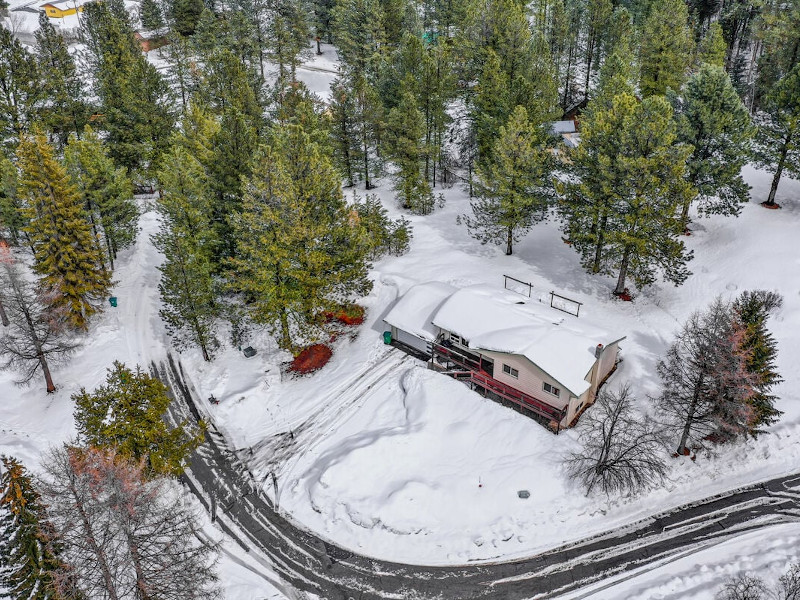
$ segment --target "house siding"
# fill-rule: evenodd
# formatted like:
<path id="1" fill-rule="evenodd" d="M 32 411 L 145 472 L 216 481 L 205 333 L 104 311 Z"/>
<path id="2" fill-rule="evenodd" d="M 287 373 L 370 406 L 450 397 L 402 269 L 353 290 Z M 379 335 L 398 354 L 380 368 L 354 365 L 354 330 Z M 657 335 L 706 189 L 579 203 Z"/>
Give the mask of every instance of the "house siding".
<path id="1" fill-rule="evenodd" d="M 606 377 L 613 369 L 617 359 L 619 347 L 617 342 L 606 347 L 605 347 L 600 359 L 596 364 L 599 365 L 598 372 L 599 370 L 599 378 L 596 385 Z"/>
<path id="2" fill-rule="evenodd" d="M 558 408 L 562 408 L 569 403 L 570 393 L 559 383 L 526 358 L 518 355 L 481 350 L 479 353 L 494 360 L 494 378 L 499 381 Z M 560 397 L 556 397 L 543 390 L 543 383 L 548 383 L 553 386 L 561 389 Z M 515 378 L 503 372 L 502 367 L 503 363 L 519 371 L 519 377 Z"/>

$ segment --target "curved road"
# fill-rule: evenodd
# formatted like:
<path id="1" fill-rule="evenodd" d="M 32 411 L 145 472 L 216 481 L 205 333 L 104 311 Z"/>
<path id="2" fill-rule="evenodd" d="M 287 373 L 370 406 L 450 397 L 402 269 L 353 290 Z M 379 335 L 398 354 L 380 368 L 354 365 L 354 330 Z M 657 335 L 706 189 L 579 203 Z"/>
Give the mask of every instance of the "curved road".
<path id="1" fill-rule="evenodd" d="M 428 598 L 465 600 L 475 598 L 509 599 L 550 598 L 602 580 L 613 574 L 628 571 L 726 537 L 773 524 L 800 521 L 800 475 L 784 477 L 716 496 L 568 545 L 520 560 L 449 567 L 434 567 L 399 564 L 355 554 L 322 539 L 298 525 L 277 510 L 227 446 L 224 439 L 211 425 L 205 441 L 192 455 L 184 481 L 225 530 L 247 551 L 253 546 L 272 560 L 276 573 L 295 590 L 312 593 L 329 600 L 354 600 Z M 170 356 L 167 363 L 151 367 L 172 391 L 171 417 L 176 420 L 201 418 L 180 366 Z"/>

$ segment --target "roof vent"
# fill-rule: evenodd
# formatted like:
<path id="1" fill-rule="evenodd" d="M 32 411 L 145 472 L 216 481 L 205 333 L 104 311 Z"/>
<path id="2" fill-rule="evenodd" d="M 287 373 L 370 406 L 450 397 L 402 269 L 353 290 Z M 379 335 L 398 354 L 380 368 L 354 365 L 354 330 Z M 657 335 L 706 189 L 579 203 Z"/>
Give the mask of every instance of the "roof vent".
<path id="1" fill-rule="evenodd" d="M 596 348 L 595 349 L 595 358 L 599 358 L 603 352 L 604 348 L 603 344 L 597 344 Z"/>

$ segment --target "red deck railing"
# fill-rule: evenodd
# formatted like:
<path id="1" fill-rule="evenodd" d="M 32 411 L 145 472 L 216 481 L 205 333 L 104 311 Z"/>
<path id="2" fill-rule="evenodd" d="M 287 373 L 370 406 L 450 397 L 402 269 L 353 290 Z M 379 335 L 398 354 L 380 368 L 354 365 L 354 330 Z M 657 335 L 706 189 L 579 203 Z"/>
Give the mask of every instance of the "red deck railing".
<path id="1" fill-rule="evenodd" d="M 558 408 L 495 379 L 482 369 L 479 362 L 469 358 L 456 349 L 447 348 L 438 344 L 432 344 L 432 351 L 434 358 L 437 354 L 445 357 L 449 361 L 468 370 L 465 371 L 448 373 L 456 379 L 465 379 L 513 403 L 559 424 L 566 415 L 567 407 Z"/>

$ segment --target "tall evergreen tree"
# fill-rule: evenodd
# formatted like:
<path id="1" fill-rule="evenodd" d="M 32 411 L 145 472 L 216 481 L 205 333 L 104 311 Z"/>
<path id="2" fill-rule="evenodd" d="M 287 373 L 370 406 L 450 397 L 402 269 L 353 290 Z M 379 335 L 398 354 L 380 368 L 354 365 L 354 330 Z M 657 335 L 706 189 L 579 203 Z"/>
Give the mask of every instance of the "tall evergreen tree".
<path id="1" fill-rule="evenodd" d="M 692 40 L 688 24 L 687 6 L 684 0 L 666 0 L 651 4 L 650 13 L 644 24 L 641 36 L 640 58 L 641 70 L 640 90 L 643 96 L 663 95 L 668 88 L 676 91 L 680 89 L 686 77 L 691 60 Z"/>
<path id="2" fill-rule="evenodd" d="M 52 527 L 47 521 L 42 500 L 24 466 L 13 457 L 0 456 L 0 533 L 0 585 L 4 587 L 8 598 L 15 600 L 58 600 L 62 597 L 57 591 L 53 581 L 57 571 L 63 568 L 54 551 L 56 543 L 48 537 Z"/>
<path id="3" fill-rule="evenodd" d="M 201 15 L 205 7 L 202 0 L 172 0 L 170 10 L 170 16 L 174 30 L 183 36 L 190 36 L 194 34 L 198 24 Z"/>
<path id="4" fill-rule="evenodd" d="M 16 167 L 8 157 L 0 152 L 0 239 L 7 240 L 12 246 L 18 246 L 23 242 L 24 234 L 23 230 L 27 222 L 23 205 L 18 190 L 18 175 Z"/>
<path id="5" fill-rule="evenodd" d="M 67 324 L 78 329 L 87 329 L 89 318 L 99 310 L 111 286 L 110 273 L 102 267 L 101 255 L 85 217 L 80 195 L 63 166 L 55 159 L 52 148 L 40 132 L 31 137 L 23 137 L 17 151 L 20 173 L 20 188 L 25 199 L 28 222 L 26 229 L 34 250 L 35 261 L 34 270 L 40 277 L 39 281 L 52 309 L 64 312 Z"/>
<path id="6" fill-rule="evenodd" d="M 472 235 L 484 243 L 506 244 L 505 255 L 512 254 L 513 244 L 536 223 L 547 218 L 549 208 L 554 198 L 554 193 L 551 173 L 554 161 L 547 147 L 547 137 L 528 121 L 524 107 L 518 106 L 512 114 L 507 124 L 501 127 L 490 162 L 484 163 L 478 168 L 476 192 L 478 200 L 472 203 L 473 217 L 468 217 L 466 221 Z"/>
<path id="7" fill-rule="evenodd" d="M 386 35 L 383 8 L 379 0 L 337 0 L 332 13 L 332 23 L 333 39 L 338 51 L 338 55 L 344 66 L 356 80 L 364 77 L 370 82 L 374 84 L 386 57 Z"/>
<path id="8" fill-rule="evenodd" d="M 691 256 L 680 239 L 679 207 L 695 192 L 685 180 L 686 161 L 692 149 L 676 142 L 676 131 L 671 108 L 663 97 L 651 97 L 639 102 L 631 93 L 620 93 L 609 100 L 605 106 L 589 114 L 582 124 L 582 142 L 574 156 L 574 164 L 580 181 L 568 191 L 571 199 L 567 205 L 567 230 L 586 267 L 595 272 L 619 271 L 615 294 L 624 294 L 627 277 L 631 274 L 639 287 L 652 283 L 658 270 L 669 281 L 679 285 L 688 275 L 685 264 Z"/>
<path id="9" fill-rule="evenodd" d="M 723 35 L 722 27 L 718 22 L 714 22 L 708 28 L 699 45 L 698 52 L 700 63 L 718 67 L 724 67 L 727 47 Z"/>
<path id="10" fill-rule="evenodd" d="M 26 132 L 38 116 L 44 97 L 41 77 L 35 58 L 13 35 L 10 31 L 0 24 L 0 139 L 4 142 L 10 139 L 18 140 L 21 135 Z"/>
<path id="11" fill-rule="evenodd" d="M 386 142 L 388 153 L 397 167 L 395 189 L 403 208 L 422 214 L 428 214 L 434 209 L 435 200 L 431 188 L 422 171 L 422 167 L 429 149 L 425 144 L 425 127 L 424 118 L 418 107 L 414 93 L 414 83 L 409 75 L 404 81 L 399 104 L 389 112 L 387 123 L 387 137 Z"/>
<path id="12" fill-rule="evenodd" d="M 150 475 L 170 474 L 177 476 L 183 472 L 187 455 L 202 442 L 202 430 L 182 422 L 172 429 L 164 419 L 171 400 L 166 387 L 159 379 L 152 377 L 138 367 L 133 371 L 120 362 L 114 362 L 113 367 L 108 369 L 105 384 L 89 393 L 83 388 L 71 397 L 75 404 L 75 420 L 80 439 L 87 447 L 112 448 L 122 456 L 133 461 L 146 461 Z"/>
<path id="13" fill-rule="evenodd" d="M 65 159 L 68 170 L 79 190 L 96 239 L 102 242 L 103 250 L 107 256 L 109 266 L 113 270 L 118 251 L 134 244 L 138 230 L 137 223 L 139 214 L 134 199 L 132 182 L 128 178 L 124 167 L 115 168 L 104 145 L 95 132 L 87 126 L 82 139 L 72 136 L 65 151 Z"/>
<path id="14" fill-rule="evenodd" d="M 347 188 L 355 185 L 358 166 L 361 162 L 360 158 L 362 153 L 360 139 L 355 129 L 356 111 L 355 97 L 348 85 L 348 80 L 340 77 L 331 84 L 331 100 L 330 104 L 331 116 L 331 134 L 334 159 L 346 181 Z"/>
<path id="15" fill-rule="evenodd" d="M 563 214 L 563 228 L 568 240 L 580 254 L 583 266 L 591 273 L 599 273 L 605 270 L 608 231 L 614 225 L 613 206 L 615 199 L 614 188 L 609 183 L 606 167 L 622 150 L 623 141 L 620 132 L 628 115 L 614 111 L 614 99 L 620 95 L 633 96 L 633 67 L 625 43 L 619 43 L 614 53 L 607 58 L 600 72 L 599 86 L 582 119 L 582 140 L 577 149 L 570 154 L 569 169 L 572 175 L 571 180 L 565 187 L 565 196 L 561 207 Z"/>
<path id="16" fill-rule="evenodd" d="M 158 267 L 162 274 L 159 286 L 163 306 L 160 313 L 169 331 L 180 347 L 190 343 L 199 347 L 205 360 L 209 361 L 217 343 L 215 332 L 215 319 L 221 311 L 215 293 L 213 256 L 217 240 L 211 224 L 212 200 L 206 172 L 202 164 L 183 147 L 176 144 L 166 157 L 158 178 L 164 193 L 157 207 L 162 219 L 159 230 L 153 237 L 154 245 L 164 254 L 165 262 Z"/>
<path id="17" fill-rule="evenodd" d="M 142 0 L 139 10 L 139 18 L 143 27 L 148 30 L 155 31 L 159 31 L 165 26 L 165 22 L 160 3 L 156 0 Z"/>
<path id="18" fill-rule="evenodd" d="M 101 103 L 102 126 L 107 133 L 106 141 L 110 155 L 117 165 L 125 167 L 132 178 L 140 183 L 153 181 L 159 158 L 168 146 L 175 120 L 171 90 L 156 68 L 143 56 L 138 43 L 134 38 L 127 13 L 122 5 L 115 0 L 88 4 L 85 8 L 81 28 L 89 51 L 90 63 L 93 69 L 95 92 Z"/>
<path id="19" fill-rule="evenodd" d="M 597 71 L 605 34 L 612 16 L 613 4 L 610 0 L 587 0 L 587 28 L 585 54 L 584 97 L 588 97 L 592 75 Z"/>
<path id="20" fill-rule="evenodd" d="M 772 388 L 782 381 L 776 367 L 777 349 L 777 342 L 767 328 L 766 323 L 770 315 L 782 306 L 783 299 L 778 293 L 761 290 L 742 292 L 733 302 L 733 310 L 744 327 L 744 332 L 740 345 L 745 354 L 745 362 L 747 370 L 753 377 L 754 394 L 749 400 L 753 410 L 749 433 L 755 435 L 762 432 L 762 427 L 776 423 L 782 412 L 775 407 L 776 396 L 772 392 Z"/>
<path id="21" fill-rule="evenodd" d="M 49 100 L 42 109 L 41 122 L 58 140 L 62 148 L 71 132 L 79 137 L 92 112 L 86 100 L 86 91 L 77 70 L 74 58 L 69 52 L 65 40 L 57 31 L 43 11 L 39 18 L 39 28 L 36 33 L 36 53 L 42 81 L 43 92 Z"/>
<path id="22" fill-rule="evenodd" d="M 294 351 L 299 337 L 306 337 L 317 330 L 321 313 L 337 309 L 370 289 L 371 285 L 366 277 L 368 244 L 363 240 L 361 228 L 351 218 L 351 213 L 342 196 L 339 176 L 311 134 L 298 124 L 287 124 L 276 132 L 273 142 L 261 151 L 252 176 L 246 179 L 243 212 L 235 221 L 238 244 L 235 262 L 237 275 L 232 284 L 248 298 L 252 320 L 269 326 L 275 333 L 282 348 Z"/>
<path id="23" fill-rule="evenodd" d="M 687 178 L 698 194 L 694 199 L 687 199 L 682 208 L 681 217 L 684 227 L 688 224 L 690 203 L 694 200 L 699 200 L 701 214 L 739 215 L 742 205 L 749 200 L 749 187 L 741 177 L 741 169 L 748 161 L 751 155 L 750 143 L 755 132 L 751 126 L 749 113 L 742 103 L 723 68 L 704 65 L 689 80 L 681 97 L 674 100 L 678 125 L 678 140 L 693 147 L 692 153 L 687 162 Z"/>
<path id="24" fill-rule="evenodd" d="M 296 70 L 301 61 L 309 52 L 310 25 L 308 21 L 305 7 L 297 0 L 271 0 L 272 17 L 266 31 L 266 44 L 273 60 L 278 66 L 278 88 L 283 89 L 287 83 L 296 81 Z"/>
<path id="25" fill-rule="evenodd" d="M 779 82 L 766 98 L 764 104 L 764 113 L 759 114 L 759 129 L 756 150 L 756 163 L 774 174 L 768 197 L 764 205 L 771 207 L 776 206 L 775 199 L 780 180 L 785 170 L 791 176 L 800 177 L 800 122 L 800 63 L 788 75 Z"/>

